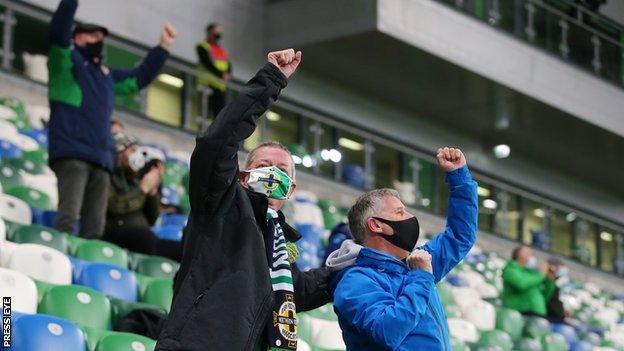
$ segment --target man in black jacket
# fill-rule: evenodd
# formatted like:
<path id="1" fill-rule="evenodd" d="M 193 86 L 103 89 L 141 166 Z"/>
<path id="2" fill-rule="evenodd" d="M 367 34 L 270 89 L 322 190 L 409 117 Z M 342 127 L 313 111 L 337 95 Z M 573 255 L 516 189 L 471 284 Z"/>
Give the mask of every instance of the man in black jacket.
<path id="1" fill-rule="evenodd" d="M 293 161 L 288 152 L 277 143 L 266 143 L 251 152 L 244 171 L 240 172 L 237 154 L 241 143 L 254 132 L 257 121 L 267 109 L 271 99 L 276 99 L 301 61 L 301 53 L 290 49 L 269 53 L 268 62 L 246 85 L 236 99 L 222 110 L 209 128 L 197 138 L 196 147 L 191 158 L 190 189 L 191 214 L 185 233 L 184 253 L 181 266 L 174 284 L 174 297 L 170 314 L 155 350 L 239 350 L 296 349 L 296 312 L 313 309 L 331 301 L 327 289 L 327 272 L 324 268 L 301 273 L 294 263 L 296 252 L 293 243 L 301 236 L 284 222 L 280 209 L 286 199 L 295 189 Z"/>

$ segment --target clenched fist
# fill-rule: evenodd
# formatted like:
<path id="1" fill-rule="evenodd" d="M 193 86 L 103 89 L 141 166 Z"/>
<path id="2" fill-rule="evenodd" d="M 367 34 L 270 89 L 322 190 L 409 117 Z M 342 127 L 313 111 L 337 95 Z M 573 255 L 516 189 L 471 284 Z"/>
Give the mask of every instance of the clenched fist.
<path id="1" fill-rule="evenodd" d="M 465 157 L 463 153 L 460 149 L 454 148 L 450 148 L 447 147 L 438 149 L 436 157 L 439 165 L 442 170 L 446 172 L 450 172 L 460 168 L 466 165 L 466 161 Z"/>
<path id="2" fill-rule="evenodd" d="M 170 48 L 173 44 L 176 38 L 177 34 L 176 30 L 175 29 L 171 24 L 167 23 L 163 28 L 161 35 L 160 44 L 161 47 L 166 50 L 169 50 Z"/>
<path id="3" fill-rule="evenodd" d="M 415 250 L 408 256 L 407 261 L 410 268 L 420 269 L 432 274 L 433 274 L 432 265 L 432 258 L 430 254 L 426 251 L 422 250 Z"/>
<path id="4" fill-rule="evenodd" d="M 270 52 L 267 56 L 268 61 L 278 67 L 283 74 L 288 78 L 295 72 L 302 59 L 302 52 L 300 51 L 295 52 L 292 48 L 280 51 Z"/>

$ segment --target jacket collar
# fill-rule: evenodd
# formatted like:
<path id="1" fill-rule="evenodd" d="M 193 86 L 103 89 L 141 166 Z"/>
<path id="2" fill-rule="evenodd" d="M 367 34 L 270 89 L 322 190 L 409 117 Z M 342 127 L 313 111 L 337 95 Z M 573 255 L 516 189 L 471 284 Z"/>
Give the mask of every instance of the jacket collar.
<path id="1" fill-rule="evenodd" d="M 264 233 L 267 229 L 267 223 L 266 216 L 268 208 L 268 199 L 265 195 L 255 192 L 243 187 L 245 190 L 251 201 L 254 212 L 254 216 L 257 224 L 258 224 Z M 286 240 L 292 242 L 298 241 L 303 236 L 285 221 L 285 217 L 281 209 L 278 213 L 278 220 L 281 226 Z"/>
<path id="2" fill-rule="evenodd" d="M 355 265 L 358 266 L 365 266 L 373 268 L 382 271 L 386 271 L 399 273 L 403 273 L 409 269 L 405 264 L 392 256 L 383 252 L 370 248 L 364 247 L 360 252 L 356 260 Z"/>

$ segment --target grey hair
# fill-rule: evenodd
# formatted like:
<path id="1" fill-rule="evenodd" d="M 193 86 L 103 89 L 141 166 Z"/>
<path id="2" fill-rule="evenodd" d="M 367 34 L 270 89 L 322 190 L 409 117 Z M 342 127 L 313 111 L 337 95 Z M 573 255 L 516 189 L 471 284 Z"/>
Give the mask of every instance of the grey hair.
<path id="1" fill-rule="evenodd" d="M 260 144 L 251 150 L 248 154 L 244 165 L 245 169 L 249 168 L 259 149 L 266 147 L 274 148 L 279 149 L 285 151 L 289 155 L 291 162 L 291 172 L 290 176 L 294 181 L 295 177 L 295 166 L 294 162 L 292 158 L 292 154 L 288 148 L 280 142 L 276 141 L 265 141 Z"/>
<path id="2" fill-rule="evenodd" d="M 356 243 L 363 244 L 367 237 L 368 232 L 366 222 L 368 218 L 379 214 L 381 205 L 381 200 L 387 197 L 395 197 L 400 199 L 399 192 L 393 189 L 386 188 L 382 188 L 369 191 L 360 196 L 355 203 L 350 209 L 348 213 L 348 221 L 350 230 Z"/>

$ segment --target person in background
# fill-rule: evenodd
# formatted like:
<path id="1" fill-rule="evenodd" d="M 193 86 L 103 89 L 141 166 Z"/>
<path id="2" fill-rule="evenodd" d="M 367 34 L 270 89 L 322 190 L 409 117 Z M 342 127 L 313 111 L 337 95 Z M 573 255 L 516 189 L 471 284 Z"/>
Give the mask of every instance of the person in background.
<path id="1" fill-rule="evenodd" d="M 113 153 L 113 142 L 110 131 L 115 94 L 132 94 L 147 86 L 156 76 L 164 65 L 176 36 L 175 28 L 168 24 L 163 28 L 159 45 L 150 50 L 143 62 L 134 69 L 111 69 L 103 64 L 104 43 L 109 31 L 104 26 L 78 23 L 72 32 L 74 17 L 78 7 L 78 0 L 62 0 L 52 18 L 49 34 L 51 44 L 48 55 L 49 85 L 48 93 L 51 112 L 49 126 L 49 162 L 58 179 L 59 204 L 55 228 L 71 234 L 78 219 L 81 237 L 94 238 L 101 237 L 104 231 L 110 172 L 114 168 Z"/>
<path id="2" fill-rule="evenodd" d="M 566 320 L 570 315 L 569 311 L 566 311 L 560 298 L 560 287 L 555 283 L 567 278 L 568 273 L 568 269 L 560 258 L 553 256 L 547 260 L 547 278 L 555 282 L 552 294 L 548 300 L 546 305 L 547 309 L 547 319 L 553 323 L 566 323 Z"/>
<path id="3" fill-rule="evenodd" d="M 102 239 L 108 241 L 135 252 L 165 256 L 179 261 L 181 257 L 182 243 L 158 239 L 151 229 L 159 216 L 159 191 L 164 172 L 164 166 L 162 162 L 157 162 L 142 177 L 130 168 L 129 159 L 137 151 L 138 147 L 136 139 L 123 133 L 115 133 L 116 166 L 110 179 L 111 183 L 107 209 L 105 233 Z"/>
<path id="4" fill-rule="evenodd" d="M 345 240 L 340 249 L 329 256 L 326 265 L 332 272 L 330 285 L 333 290 L 334 305 L 347 349 L 356 351 L 371 350 L 451 350 L 450 339 L 443 308 L 436 290 L 436 284 L 465 257 L 477 239 L 478 206 L 477 185 L 470 175 L 463 152 L 454 148 L 438 149 L 437 158 L 440 167 L 445 173 L 450 192 L 446 229 L 422 247 L 416 247 L 420 230 L 419 220 L 405 208 L 396 189 L 379 189 L 370 191 L 359 197 L 348 213 L 349 226 L 355 241 Z"/>
<path id="5" fill-rule="evenodd" d="M 200 88 L 205 87 L 209 87 L 212 91 L 208 101 L 209 113 L 214 119 L 226 104 L 226 92 L 227 88 L 226 84 L 231 78 L 232 65 L 229 59 L 229 53 L 219 45 L 223 36 L 221 26 L 217 23 L 210 23 L 207 27 L 205 40 L 197 44 L 196 49 L 198 60 L 198 68 L 202 73 L 198 78 L 198 84 Z"/>
<path id="6" fill-rule="evenodd" d="M 527 246 L 518 246 L 512 252 L 512 257 L 503 269 L 502 275 L 503 283 L 503 290 L 501 295 L 503 306 L 516 310 L 525 315 L 534 315 L 542 317 L 546 317 L 547 312 L 546 303 L 552 295 L 555 287 L 554 281 L 538 270 L 538 262 L 531 248 Z"/>
<path id="7" fill-rule="evenodd" d="M 339 223 L 332 229 L 328 239 L 328 243 L 323 260 L 323 265 L 331 253 L 339 249 L 344 241 L 350 239 L 354 239 L 350 231 L 348 224 L 344 222 Z"/>
<path id="8" fill-rule="evenodd" d="M 117 119 L 112 119 L 111 122 L 111 133 L 114 137 L 115 134 L 122 133 L 124 132 L 125 128 L 124 124 L 119 120 Z"/>

